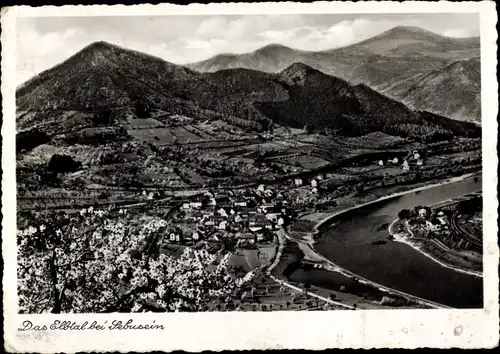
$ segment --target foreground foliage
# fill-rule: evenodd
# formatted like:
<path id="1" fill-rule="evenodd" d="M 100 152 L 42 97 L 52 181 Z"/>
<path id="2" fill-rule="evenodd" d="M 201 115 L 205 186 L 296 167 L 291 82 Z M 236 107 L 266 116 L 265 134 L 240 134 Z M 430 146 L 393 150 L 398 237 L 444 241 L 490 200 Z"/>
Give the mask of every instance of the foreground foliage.
<path id="1" fill-rule="evenodd" d="M 20 313 L 61 312 L 84 313 L 88 312 L 199 311 L 213 298 L 229 294 L 251 278 L 235 279 L 226 273 L 228 253 L 217 263 L 217 256 L 204 250 L 193 250 L 188 248 L 178 257 L 161 254 L 157 257 L 150 256 L 147 251 L 149 244 L 165 231 L 166 221 L 159 219 L 142 220 L 122 214 L 119 219 L 112 211 L 96 211 L 90 208 L 76 215 L 60 214 L 27 227 L 18 232 L 18 286 L 19 308 Z"/>

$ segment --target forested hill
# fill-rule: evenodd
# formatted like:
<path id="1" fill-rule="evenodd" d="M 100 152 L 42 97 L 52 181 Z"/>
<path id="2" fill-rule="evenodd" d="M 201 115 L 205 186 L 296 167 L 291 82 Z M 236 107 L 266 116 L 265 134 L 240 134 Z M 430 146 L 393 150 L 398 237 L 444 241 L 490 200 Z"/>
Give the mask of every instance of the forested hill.
<path id="1" fill-rule="evenodd" d="M 306 126 L 309 131 L 330 131 L 346 135 L 357 135 L 377 131 L 424 140 L 446 139 L 456 135 L 463 136 L 480 136 L 480 128 L 472 124 L 462 123 L 427 113 L 414 112 L 399 102 L 384 96 L 364 85 L 354 86 L 342 79 L 331 76 L 302 63 L 295 63 L 275 74 L 245 69 L 234 69 L 218 71 L 213 73 L 199 73 L 148 55 L 118 47 L 104 42 L 100 42 L 89 46 L 59 65 L 41 74 L 18 89 L 17 94 L 18 112 L 31 112 L 29 123 L 40 124 L 46 117 L 63 116 L 65 111 L 92 112 L 135 106 L 140 102 L 147 102 L 148 109 L 161 109 L 168 112 L 174 111 L 201 119 L 222 118 L 249 129 L 267 129 L 271 122 L 282 125 L 301 128 Z"/>

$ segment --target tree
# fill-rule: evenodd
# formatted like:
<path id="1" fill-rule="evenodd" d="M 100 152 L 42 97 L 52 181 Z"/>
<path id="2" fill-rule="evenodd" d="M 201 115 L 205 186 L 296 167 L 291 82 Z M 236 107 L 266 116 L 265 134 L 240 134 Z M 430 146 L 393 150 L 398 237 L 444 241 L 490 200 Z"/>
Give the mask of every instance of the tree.
<path id="1" fill-rule="evenodd" d="M 410 214 L 410 210 L 406 209 L 402 209 L 398 214 L 398 218 L 402 220 L 405 219 L 409 218 Z"/>
<path id="2" fill-rule="evenodd" d="M 143 99 L 135 103 L 135 113 L 138 118 L 147 118 L 151 117 L 151 113 L 148 111 L 151 109 L 150 106 L 146 100 Z"/>
<path id="3" fill-rule="evenodd" d="M 247 279 L 233 279 L 226 272 L 229 254 L 224 257 L 214 270 L 206 269 L 217 257 L 204 250 L 198 251 L 188 249 L 177 258 L 160 255 L 156 258 L 149 256 L 145 250 L 146 243 L 166 225 L 165 220 L 157 219 L 137 225 L 126 218 L 119 219 L 109 211 L 96 211 L 90 208 L 77 217 L 65 214 L 41 220 L 18 233 L 18 290 L 20 313 L 39 313 L 43 311 L 85 313 L 108 312 L 137 312 L 153 307 L 160 311 L 200 311 L 212 298 L 230 293 L 245 283 Z"/>
<path id="4" fill-rule="evenodd" d="M 81 163 L 73 160 L 73 158 L 69 156 L 65 155 L 54 154 L 51 158 L 48 164 L 48 170 L 54 173 L 61 173 L 74 172 L 81 168 Z"/>

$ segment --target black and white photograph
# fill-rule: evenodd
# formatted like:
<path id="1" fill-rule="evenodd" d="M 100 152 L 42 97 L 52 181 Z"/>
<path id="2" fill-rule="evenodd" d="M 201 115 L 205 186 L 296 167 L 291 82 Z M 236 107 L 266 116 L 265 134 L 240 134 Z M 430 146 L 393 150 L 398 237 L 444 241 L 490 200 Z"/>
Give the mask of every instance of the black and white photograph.
<path id="1" fill-rule="evenodd" d="M 112 314 L 194 312 L 283 312 L 454 309 L 484 309 L 485 303 L 483 276 L 484 261 L 483 182 L 485 120 L 496 121 L 496 116 L 485 116 L 482 104 L 482 58 L 481 21 L 479 12 L 422 12 L 397 13 L 189 14 L 33 16 L 18 18 L 15 23 L 15 223 L 17 315 Z"/>

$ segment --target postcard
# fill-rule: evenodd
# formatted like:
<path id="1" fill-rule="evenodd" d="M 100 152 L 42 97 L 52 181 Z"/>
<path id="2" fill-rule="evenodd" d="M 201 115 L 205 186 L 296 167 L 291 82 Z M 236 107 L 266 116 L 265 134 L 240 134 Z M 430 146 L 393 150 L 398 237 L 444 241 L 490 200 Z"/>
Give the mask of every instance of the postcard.
<path id="1" fill-rule="evenodd" d="M 2 213 L 4 317 L 4 348 L 9 352 L 135 351 L 366 348 L 491 348 L 499 345 L 497 209 L 497 138 L 498 84 L 496 80 L 496 10 L 494 2 L 480 2 L 382 2 L 250 3 L 112 6 L 13 7 L 2 9 Z"/>

